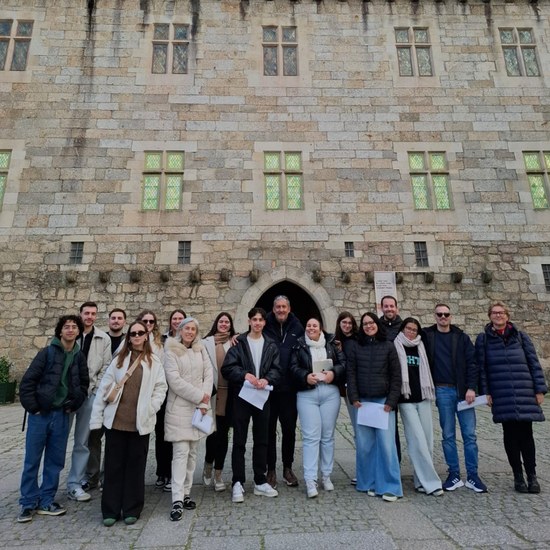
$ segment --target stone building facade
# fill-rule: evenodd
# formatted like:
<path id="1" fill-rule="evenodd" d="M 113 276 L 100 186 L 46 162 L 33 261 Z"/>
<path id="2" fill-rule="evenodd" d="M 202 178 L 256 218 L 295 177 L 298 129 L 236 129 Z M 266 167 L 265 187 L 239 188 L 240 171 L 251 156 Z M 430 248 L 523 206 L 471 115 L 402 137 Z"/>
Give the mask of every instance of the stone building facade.
<path id="1" fill-rule="evenodd" d="M 371 0 L 4 0 L 0 7 L 0 181 L 2 197 L 0 216 L 1 287 L 0 354 L 10 354 L 21 374 L 36 350 L 47 341 L 57 316 L 91 298 L 99 303 L 103 323 L 110 307 L 125 306 L 131 318 L 147 306 L 164 318 L 177 306 L 194 313 L 206 328 L 220 309 L 234 313 L 239 329 L 246 327 L 246 311 L 257 303 L 269 304 L 274 292 L 287 292 L 302 315 L 317 308 L 331 331 L 339 309 L 357 314 L 374 308 L 373 271 L 397 271 L 400 310 L 430 324 L 436 301 L 450 303 L 457 323 L 474 336 L 485 325 L 487 304 L 499 298 L 509 303 L 516 321 L 534 336 L 545 365 L 549 365 L 550 349 L 545 328 L 550 319 L 550 221 L 548 188 L 550 167 L 550 0 L 501 0 Z"/>

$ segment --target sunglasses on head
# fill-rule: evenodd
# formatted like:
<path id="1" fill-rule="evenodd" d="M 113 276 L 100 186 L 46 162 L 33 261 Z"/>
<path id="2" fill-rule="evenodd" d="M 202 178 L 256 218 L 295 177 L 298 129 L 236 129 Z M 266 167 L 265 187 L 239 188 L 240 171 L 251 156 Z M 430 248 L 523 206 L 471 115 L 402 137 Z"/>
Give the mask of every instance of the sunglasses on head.
<path id="1" fill-rule="evenodd" d="M 436 316 L 442 318 L 440 317 L 444 317 L 446 318 L 450 317 L 451 313 L 447 312 L 436 312 Z"/>
<path id="2" fill-rule="evenodd" d="M 148 324 L 154 324 L 157 322 L 153 319 L 143 319 L 142 322 Z"/>
<path id="3" fill-rule="evenodd" d="M 132 337 L 140 337 L 146 334 L 146 331 L 139 330 L 141 331 L 135 331 L 129 332 L 129 336 Z"/>

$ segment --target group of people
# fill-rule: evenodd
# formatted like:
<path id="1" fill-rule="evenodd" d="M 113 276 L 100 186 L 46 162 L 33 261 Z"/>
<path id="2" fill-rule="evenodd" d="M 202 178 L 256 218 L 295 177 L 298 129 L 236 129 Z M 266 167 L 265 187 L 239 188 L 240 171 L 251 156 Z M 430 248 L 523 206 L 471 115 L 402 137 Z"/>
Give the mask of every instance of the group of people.
<path id="1" fill-rule="evenodd" d="M 246 475 L 245 457 L 249 425 L 252 420 L 252 464 L 255 496 L 277 497 L 277 425 L 281 426 L 282 479 L 288 487 L 300 486 L 293 469 L 298 418 L 303 439 L 303 473 L 307 498 L 316 498 L 320 487 L 333 492 L 334 438 L 342 396 L 348 407 L 356 441 L 356 489 L 391 503 L 403 496 L 400 468 L 401 452 L 396 416 L 399 410 L 417 491 L 437 496 L 465 485 L 477 493 L 488 491 L 478 474 L 475 406 L 483 402 L 492 407 L 493 421 L 503 424 L 504 445 L 514 476 L 514 490 L 523 493 L 539 493 L 532 422 L 545 420 L 541 407 L 547 388 L 532 340 L 510 321 L 510 312 L 502 302 L 494 302 L 488 310 L 489 322 L 473 344 L 468 335 L 454 324 L 448 304 L 435 305 L 435 324 L 423 330 L 415 317 L 400 318 L 396 297 L 386 295 L 381 301 L 381 317 L 369 311 L 357 321 L 349 311 L 339 314 L 333 335 L 326 331 L 320 318 L 313 316 L 303 325 L 293 313 L 287 296 L 277 296 L 269 313 L 256 306 L 248 312 L 248 332 L 238 335 L 229 312 L 218 313 L 208 333 L 201 339 L 199 322 L 179 308 L 170 314 L 167 331 L 162 334 L 156 313 L 145 309 L 126 329 L 126 311 L 117 307 L 110 312 L 107 333 L 96 327 L 98 307 L 93 301 L 82 304 L 79 315 L 64 315 L 58 321 L 52 341 L 36 355 L 20 383 L 20 400 L 28 415 L 25 456 L 22 475 L 19 522 L 31 521 L 34 514 L 57 516 L 67 513 L 55 500 L 71 427 L 75 425 L 67 492 L 68 498 L 82 503 L 91 499 L 90 490 L 101 487 L 101 508 L 105 527 L 122 520 L 129 526 L 137 521 L 144 507 L 145 479 L 150 434 L 155 430 L 156 488 L 172 493 L 171 521 L 177 521 L 197 506 L 190 496 L 200 439 L 207 438 L 202 481 L 219 493 L 226 490 L 223 472 L 229 447 L 229 430 L 233 429 L 231 498 L 234 503 L 244 502 Z M 432 401 L 436 401 L 448 474 L 443 484 L 433 464 Z M 463 435 L 466 478 L 462 481 L 456 442 L 456 419 Z M 245 396 L 249 390 L 262 394 L 261 404 Z M 103 434 L 106 440 L 102 472 L 101 463 Z M 37 473 L 43 461 L 42 484 Z"/>

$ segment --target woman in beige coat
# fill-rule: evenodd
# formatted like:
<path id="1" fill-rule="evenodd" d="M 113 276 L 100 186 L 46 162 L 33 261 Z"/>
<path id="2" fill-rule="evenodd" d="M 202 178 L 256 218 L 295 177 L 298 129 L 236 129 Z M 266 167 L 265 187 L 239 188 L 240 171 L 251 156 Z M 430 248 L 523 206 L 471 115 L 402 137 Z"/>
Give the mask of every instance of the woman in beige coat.
<path id="1" fill-rule="evenodd" d="M 196 465 L 197 451 L 199 440 L 208 434 L 192 426 L 192 418 L 198 408 L 204 416 L 210 408 L 210 400 L 213 384 L 213 368 L 207 353 L 200 341 L 198 330 L 198 323 L 193 317 L 188 317 L 179 324 L 177 337 L 166 339 L 164 366 L 169 389 L 165 418 L 165 440 L 173 442 L 172 479 L 172 507 L 170 518 L 173 522 L 181 520 L 184 509 L 193 510 L 197 505 L 189 497 Z"/>

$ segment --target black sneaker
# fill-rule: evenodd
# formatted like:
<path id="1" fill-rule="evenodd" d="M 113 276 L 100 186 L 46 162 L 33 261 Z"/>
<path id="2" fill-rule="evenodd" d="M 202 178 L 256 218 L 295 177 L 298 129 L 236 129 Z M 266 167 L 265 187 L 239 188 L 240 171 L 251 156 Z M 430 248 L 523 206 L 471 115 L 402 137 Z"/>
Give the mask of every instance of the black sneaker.
<path id="1" fill-rule="evenodd" d="M 487 493 L 488 491 L 487 487 L 480 479 L 477 475 L 470 475 L 467 479 L 465 486 L 470 489 L 478 493 Z"/>
<path id="2" fill-rule="evenodd" d="M 34 509 L 32 508 L 22 508 L 20 513 L 18 517 L 17 518 L 17 522 L 22 523 L 28 522 L 32 521 Z"/>
<path id="3" fill-rule="evenodd" d="M 196 507 L 196 503 L 192 500 L 191 500 L 190 496 L 185 496 L 184 499 L 183 504 L 183 508 L 187 510 L 194 510 Z"/>
<path id="4" fill-rule="evenodd" d="M 179 521 L 182 519 L 183 513 L 183 502 L 181 501 L 175 501 L 172 506 L 172 509 L 170 513 L 170 520 L 173 521 Z"/>
<path id="5" fill-rule="evenodd" d="M 60 516 L 66 514 L 66 509 L 54 501 L 53 503 L 46 507 L 40 507 L 35 511 L 39 515 Z"/>

